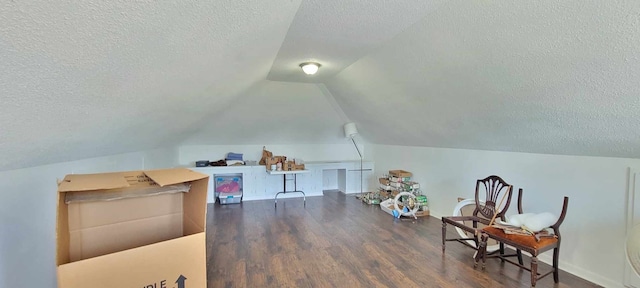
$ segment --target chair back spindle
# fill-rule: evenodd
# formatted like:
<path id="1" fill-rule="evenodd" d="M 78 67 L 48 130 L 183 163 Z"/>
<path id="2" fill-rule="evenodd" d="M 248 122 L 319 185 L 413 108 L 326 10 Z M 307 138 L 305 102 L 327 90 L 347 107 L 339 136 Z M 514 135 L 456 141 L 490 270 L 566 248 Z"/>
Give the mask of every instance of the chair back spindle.
<path id="1" fill-rule="evenodd" d="M 512 185 L 507 184 L 503 179 L 496 175 L 492 175 L 484 179 L 477 180 L 475 198 L 476 204 L 476 208 L 474 212 L 474 216 L 478 216 L 478 212 L 483 217 L 489 219 L 495 218 L 494 216 L 498 217 L 502 220 L 504 220 L 504 215 L 508 209 L 512 194 Z M 499 202 L 504 194 L 506 192 L 506 205 L 499 207 Z M 485 199 L 484 205 L 480 205 L 480 195 L 482 191 L 484 191 Z"/>

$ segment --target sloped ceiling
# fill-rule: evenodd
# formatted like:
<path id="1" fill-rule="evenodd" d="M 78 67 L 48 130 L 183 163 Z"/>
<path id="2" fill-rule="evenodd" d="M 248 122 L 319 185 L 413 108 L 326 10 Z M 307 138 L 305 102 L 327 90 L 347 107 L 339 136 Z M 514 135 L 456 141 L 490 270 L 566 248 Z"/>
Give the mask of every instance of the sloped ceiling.
<path id="1" fill-rule="evenodd" d="M 4 170 L 175 145 L 209 121 L 221 104 L 265 78 L 301 1 L 283 0 L 268 1 L 254 0 L 212 1 L 34 1 L 6 1 L 0 5 L 0 93 L 2 100 L 0 107 L 1 138 L 0 147 L 0 169 Z"/>
<path id="2" fill-rule="evenodd" d="M 224 109 L 218 111 L 203 124 L 201 129 L 184 140 L 183 144 L 212 144 L 216 145 L 251 144 L 257 145 L 268 144 L 285 144 L 298 143 L 302 144 L 339 143 L 346 143 L 342 126 L 349 120 L 322 84 L 317 85 L 297 83 L 265 81 L 261 81 L 245 91 L 236 95 L 233 99 L 224 105 Z"/>
<path id="3" fill-rule="evenodd" d="M 471 1 L 461 0 L 448 2 L 374 52 L 351 65 L 326 83 L 342 109 L 360 125 L 361 134 L 373 143 L 562 154 L 640 158 L 640 1 Z"/>
<path id="4" fill-rule="evenodd" d="M 29 2 L 7 1 L 0 6 L 0 144 L 1 170 L 128 152 L 182 144 L 259 144 L 322 143 L 342 141 L 341 126 L 346 121 L 357 122 L 362 137 L 372 143 L 636 158 L 640 157 L 640 84 L 640 1 L 349 1 L 329 0 L 219 1 L 135 1 Z M 298 64 L 309 59 L 325 63 L 317 78 L 305 78 L 295 73 Z"/>
<path id="5" fill-rule="evenodd" d="M 444 0 L 407 0 L 399 1 L 377 0 L 358 1 L 314 0 L 307 0 L 302 2 L 275 60 L 267 79 L 277 81 L 289 81 L 319 83 L 325 82 L 351 64 L 389 40 L 436 9 Z M 308 76 L 300 72 L 299 64 L 303 62 L 319 62 L 322 66 L 318 73 L 312 76 Z"/>

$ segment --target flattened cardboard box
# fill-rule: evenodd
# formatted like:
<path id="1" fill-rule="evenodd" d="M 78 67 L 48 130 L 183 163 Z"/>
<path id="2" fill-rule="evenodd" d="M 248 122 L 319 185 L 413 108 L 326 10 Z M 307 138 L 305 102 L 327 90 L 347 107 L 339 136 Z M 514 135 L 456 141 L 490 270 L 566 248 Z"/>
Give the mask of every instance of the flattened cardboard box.
<path id="1" fill-rule="evenodd" d="M 139 171 L 78 175 L 67 175 L 58 186 L 57 233 L 57 271 L 59 288 L 102 287 L 158 287 L 190 288 L 206 287 L 205 226 L 208 176 L 188 169 L 165 169 L 163 170 Z M 105 200 L 105 195 L 117 195 L 117 197 Z M 184 191 L 172 191 L 179 186 Z M 75 203 L 68 199 L 83 199 Z M 153 191 L 146 194 L 139 191 Z"/>
<path id="2" fill-rule="evenodd" d="M 400 178 L 404 178 L 411 177 L 412 175 L 412 173 L 408 171 L 402 170 L 389 170 L 389 175 L 392 176 Z"/>

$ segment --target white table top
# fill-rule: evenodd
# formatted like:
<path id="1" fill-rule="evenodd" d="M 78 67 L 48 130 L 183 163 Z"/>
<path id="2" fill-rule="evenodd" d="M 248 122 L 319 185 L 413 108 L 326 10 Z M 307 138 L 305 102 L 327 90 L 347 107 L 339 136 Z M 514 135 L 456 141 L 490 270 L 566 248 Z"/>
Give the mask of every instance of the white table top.
<path id="1" fill-rule="evenodd" d="M 306 173 L 310 172 L 310 170 L 300 170 L 284 171 L 279 171 L 267 170 L 267 173 L 273 175 L 293 174 L 297 174 Z"/>

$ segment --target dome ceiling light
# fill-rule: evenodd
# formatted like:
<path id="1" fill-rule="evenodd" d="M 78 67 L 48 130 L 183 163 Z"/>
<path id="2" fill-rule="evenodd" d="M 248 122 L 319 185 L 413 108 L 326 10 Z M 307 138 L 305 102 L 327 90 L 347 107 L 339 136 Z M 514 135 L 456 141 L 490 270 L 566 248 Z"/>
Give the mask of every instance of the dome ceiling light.
<path id="1" fill-rule="evenodd" d="M 313 62 L 304 62 L 299 65 L 302 69 L 304 73 L 308 75 L 312 75 L 316 74 L 318 70 L 321 65 L 319 63 Z"/>

